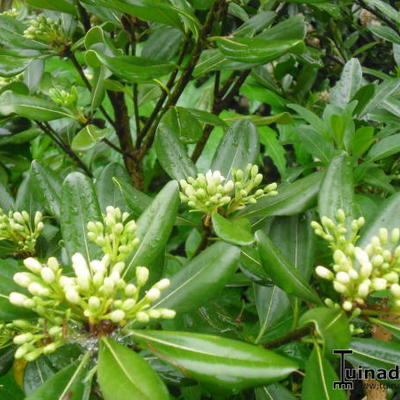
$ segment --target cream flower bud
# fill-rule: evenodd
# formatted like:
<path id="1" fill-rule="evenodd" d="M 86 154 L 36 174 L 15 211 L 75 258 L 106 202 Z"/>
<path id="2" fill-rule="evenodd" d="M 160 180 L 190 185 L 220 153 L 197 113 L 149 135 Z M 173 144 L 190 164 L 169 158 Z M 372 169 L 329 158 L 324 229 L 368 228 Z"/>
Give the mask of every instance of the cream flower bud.
<path id="1" fill-rule="evenodd" d="M 136 267 L 136 279 L 138 286 L 144 286 L 146 283 L 149 277 L 149 271 L 146 267 L 142 267 L 138 266 L 140 267 Z"/>
<path id="2" fill-rule="evenodd" d="M 122 305 L 123 310 L 127 311 L 132 309 L 135 305 L 136 303 L 134 299 L 128 299 L 124 301 Z"/>
<path id="3" fill-rule="evenodd" d="M 24 304 L 26 300 L 29 300 L 29 298 L 23 294 L 16 292 L 11 292 L 9 296 L 9 300 L 12 304 L 20 307 L 24 307 Z"/>
<path id="4" fill-rule="evenodd" d="M 177 313 L 173 310 L 169 309 L 162 309 L 160 310 L 161 314 L 161 318 L 167 319 L 171 319 L 175 318 L 176 314 Z"/>
<path id="5" fill-rule="evenodd" d="M 339 222 L 344 222 L 346 218 L 346 217 L 345 213 L 343 209 L 338 209 L 336 213 L 336 216 Z"/>
<path id="6" fill-rule="evenodd" d="M 68 288 L 65 294 L 66 300 L 73 304 L 78 304 L 81 300 L 81 299 L 76 289 L 72 288 Z"/>
<path id="7" fill-rule="evenodd" d="M 315 270 L 317 275 L 324 279 L 331 280 L 334 278 L 334 273 L 327 268 L 322 266 L 317 266 Z"/>
<path id="8" fill-rule="evenodd" d="M 116 310 L 112 312 L 111 311 L 110 317 L 111 321 L 115 323 L 118 323 L 122 321 L 125 317 L 125 312 L 121 310 Z"/>
<path id="9" fill-rule="evenodd" d="M 135 285 L 133 284 L 128 284 L 128 286 L 127 284 L 125 288 L 124 292 L 125 290 L 125 295 L 127 296 L 131 296 L 135 295 L 135 294 L 137 291 L 137 289 Z"/>
<path id="10" fill-rule="evenodd" d="M 53 342 L 54 343 L 50 343 L 43 347 L 43 354 L 50 354 L 54 352 L 59 346 L 57 343 Z"/>
<path id="11" fill-rule="evenodd" d="M 100 308 L 101 304 L 101 300 L 96 296 L 91 296 L 88 301 L 88 305 L 91 311 L 96 311 Z"/>
<path id="12" fill-rule="evenodd" d="M 62 329 L 63 331 L 62 327 L 56 326 L 54 326 L 49 329 L 49 335 L 52 336 L 58 336 L 62 334 Z"/>
<path id="13" fill-rule="evenodd" d="M 43 217 L 43 215 L 40 211 L 36 211 L 34 218 L 34 223 L 36 227 L 41 221 Z"/>
<path id="14" fill-rule="evenodd" d="M 398 228 L 396 228 L 392 230 L 391 235 L 391 242 L 394 244 L 398 242 L 400 238 L 400 229 Z"/>
<path id="15" fill-rule="evenodd" d="M 369 266 L 371 265 L 368 254 L 362 249 L 358 247 L 355 247 L 354 252 L 356 258 L 359 263 L 362 267 L 365 266 Z"/>
<path id="16" fill-rule="evenodd" d="M 396 283 L 392 284 L 390 288 L 391 292 L 393 295 L 395 297 L 399 299 L 400 299 L 400 285 Z"/>
<path id="17" fill-rule="evenodd" d="M 17 284 L 25 288 L 27 288 L 32 281 L 31 277 L 26 273 L 21 272 L 23 273 L 18 273 L 14 274 L 13 279 Z"/>
<path id="18" fill-rule="evenodd" d="M 28 287 L 28 291 L 35 296 L 48 296 L 50 295 L 50 291 L 38 282 L 32 282 Z"/>
<path id="19" fill-rule="evenodd" d="M 358 272 L 354 269 L 350 269 L 348 272 L 349 277 L 353 280 L 357 280 L 359 277 L 359 276 Z"/>
<path id="20" fill-rule="evenodd" d="M 139 312 L 136 314 L 136 318 L 138 322 L 145 323 L 149 322 L 150 319 L 147 313 L 143 312 Z"/>
<path id="21" fill-rule="evenodd" d="M 159 319 L 161 317 L 161 313 L 160 311 L 156 309 L 152 309 L 147 312 L 150 318 L 153 319 Z"/>
<path id="22" fill-rule="evenodd" d="M 47 266 L 53 270 L 53 271 L 57 271 L 59 268 L 59 264 L 56 258 L 54 257 L 50 257 L 47 262 Z"/>
<path id="23" fill-rule="evenodd" d="M 32 340 L 34 337 L 32 333 L 25 333 L 23 334 L 22 334 L 15 336 L 13 340 L 14 344 L 21 345 Z"/>
<path id="24" fill-rule="evenodd" d="M 168 279 L 162 279 L 154 285 L 157 289 L 162 290 L 163 290 L 170 286 L 170 280 Z"/>
<path id="25" fill-rule="evenodd" d="M 151 302 L 156 301 L 161 295 L 161 293 L 159 289 L 153 287 L 148 291 L 146 295 L 146 299 Z"/>
<path id="26" fill-rule="evenodd" d="M 376 254 L 378 255 L 374 255 L 371 260 L 372 264 L 374 267 L 378 267 L 382 265 L 384 262 L 384 257 L 383 259 L 382 255 Z"/>
<path id="27" fill-rule="evenodd" d="M 42 267 L 41 263 L 37 260 L 35 258 L 29 257 L 30 258 L 26 258 L 23 263 L 24 263 L 25 267 L 31 271 L 32 272 L 37 274 L 41 272 Z"/>
<path id="28" fill-rule="evenodd" d="M 384 275 L 383 278 L 387 280 L 390 283 L 397 283 L 399 280 L 399 276 L 397 272 L 392 271 Z"/>
<path id="29" fill-rule="evenodd" d="M 388 240 L 388 230 L 385 228 L 380 228 L 379 231 L 379 237 L 382 244 L 386 244 Z"/>
<path id="30" fill-rule="evenodd" d="M 369 292 L 369 288 L 371 283 L 371 281 L 367 279 L 368 280 L 365 280 L 359 285 L 358 290 L 357 292 L 360 297 L 364 297 L 368 296 Z"/>
<path id="31" fill-rule="evenodd" d="M 226 193 L 231 192 L 234 188 L 234 182 L 231 180 L 229 180 L 224 186 L 224 190 Z"/>
<path id="32" fill-rule="evenodd" d="M 14 355 L 15 359 L 20 359 L 24 357 L 29 350 L 29 346 L 20 346 L 16 351 Z"/>
<path id="33" fill-rule="evenodd" d="M 345 272 L 341 271 L 336 274 L 336 280 L 341 283 L 346 284 L 350 282 L 350 278 L 348 274 Z"/>
<path id="34" fill-rule="evenodd" d="M 75 272 L 76 276 L 87 276 L 89 273 L 89 271 L 87 263 L 85 259 L 81 253 L 75 253 L 72 257 L 72 266 Z"/>
<path id="35" fill-rule="evenodd" d="M 54 282 L 56 278 L 54 273 L 52 269 L 48 267 L 44 267 L 41 272 L 41 276 L 44 281 L 49 284 L 53 283 Z"/>
<path id="36" fill-rule="evenodd" d="M 387 283 L 386 279 L 382 278 L 374 278 L 372 281 L 372 287 L 377 291 L 386 289 Z"/>
<path id="37" fill-rule="evenodd" d="M 92 271 L 96 273 L 100 273 L 105 274 L 107 268 L 106 267 L 102 261 L 98 260 L 92 260 L 90 263 L 90 267 Z"/>
<path id="38" fill-rule="evenodd" d="M 352 302 L 348 301 L 344 301 L 342 305 L 342 308 L 346 311 L 350 311 L 352 308 L 353 307 Z"/>

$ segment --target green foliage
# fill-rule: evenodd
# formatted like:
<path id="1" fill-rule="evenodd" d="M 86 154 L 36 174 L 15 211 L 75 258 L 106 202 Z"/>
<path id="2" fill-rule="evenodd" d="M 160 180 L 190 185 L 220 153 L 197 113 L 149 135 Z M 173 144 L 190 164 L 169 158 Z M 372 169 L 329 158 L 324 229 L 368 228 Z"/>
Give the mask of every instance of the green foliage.
<path id="1" fill-rule="evenodd" d="M 394 0 L 284 0 L 13 0 L 0 4 L 0 397 L 10 399 L 111 400 L 187 400 L 346 399 L 351 394 L 332 388 L 339 371 L 334 349 L 353 349 L 346 361 L 359 368 L 393 368 L 399 358 L 400 261 L 400 161 L 400 13 Z M 400 389 L 391 387 L 386 396 L 397 399 Z M 364 396 L 357 387 L 351 397 Z"/>

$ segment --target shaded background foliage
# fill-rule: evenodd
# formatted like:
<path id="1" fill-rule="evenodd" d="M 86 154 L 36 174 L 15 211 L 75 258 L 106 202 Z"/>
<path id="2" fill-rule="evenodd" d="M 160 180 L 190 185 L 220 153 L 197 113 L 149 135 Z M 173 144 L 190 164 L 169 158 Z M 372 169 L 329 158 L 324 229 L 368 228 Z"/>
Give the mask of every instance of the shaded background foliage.
<path id="1" fill-rule="evenodd" d="M 338 315 L 324 307 L 315 315 L 303 316 L 312 302 L 319 303 L 318 292 L 336 296 L 326 284 L 312 275 L 314 265 L 328 262 L 328 248 L 313 234 L 309 224 L 318 214 L 333 217 L 339 207 L 352 217 L 364 216 L 370 223 L 363 232 L 363 238 L 374 234 L 379 226 L 399 226 L 399 108 L 400 18 L 397 1 L 366 0 L 348 1 L 265 1 L 106 0 L 63 1 L 27 0 L 1 3 L 3 11 L 15 6 L 19 16 L 0 15 L 0 206 L 5 210 L 43 211 L 47 216 L 46 228 L 38 245 L 38 254 L 44 258 L 53 255 L 65 260 L 81 247 L 85 232 L 76 231 L 80 220 L 86 222 L 100 215 L 107 205 L 115 205 L 141 219 L 141 238 L 149 250 L 133 255 L 136 265 L 142 263 L 151 267 L 156 279 L 163 275 L 179 281 L 196 267 L 200 275 L 192 288 L 179 294 L 169 306 L 182 311 L 175 320 L 162 323 L 163 329 L 216 334 L 272 348 L 296 361 L 307 376 L 293 374 L 282 382 L 226 395 L 216 394 L 144 352 L 148 360 L 168 384 L 173 399 L 268 399 L 317 398 L 327 391 L 330 399 L 345 398 L 345 393 L 324 386 L 323 377 L 331 381 L 337 365 L 325 349 L 328 340 L 337 347 L 349 345 L 349 326 L 345 316 L 341 317 L 333 330 L 323 330 Z M 199 266 L 192 259 L 212 243 L 199 217 L 180 206 L 169 182 L 218 168 L 226 177 L 233 168 L 244 168 L 249 162 L 260 165 L 266 183 L 279 181 L 279 196 L 262 199 L 233 216 L 227 229 L 215 229 L 219 239 L 241 246 L 240 259 L 233 268 L 219 259 Z M 40 358 L 16 376 L 27 395 L 69 362 L 75 349 L 66 350 L 57 355 Z M 21 35 L 38 13 L 59 21 L 64 37 L 61 42 L 28 39 Z M 8 347 L 0 355 L 4 397 L 15 399 L 23 398 L 9 369 L 13 353 Z M 370 365 L 373 352 L 392 362 L 398 357 L 376 341 L 363 343 L 364 338 L 353 338 L 352 347 L 365 345 L 364 365 Z M 237 217 L 251 221 L 245 229 L 252 239 L 246 244 L 236 242 Z M 310 345 L 310 321 L 319 328 L 325 347 Z M 57 97 L 75 93 L 77 102 L 59 104 Z M 5 260 L 0 271 L 5 282 L 12 282 Z M 6 244 L 0 248 L 5 259 L 11 252 Z M 370 338 L 370 325 L 363 326 L 364 336 Z M 7 285 L 0 283 L 0 292 L 7 295 Z M 398 327 L 393 328 L 393 341 L 397 343 Z M 314 378 L 322 380 L 318 385 L 310 383 Z"/>

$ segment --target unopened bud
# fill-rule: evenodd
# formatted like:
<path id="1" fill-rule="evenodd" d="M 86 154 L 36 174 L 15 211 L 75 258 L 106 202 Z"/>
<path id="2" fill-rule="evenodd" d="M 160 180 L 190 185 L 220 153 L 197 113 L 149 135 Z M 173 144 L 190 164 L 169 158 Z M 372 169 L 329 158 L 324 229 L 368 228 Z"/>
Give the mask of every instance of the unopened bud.
<path id="1" fill-rule="evenodd" d="M 24 259 L 24 264 L 26 268 L 30 270 L 32 272 L 37 274 L 41 272 L 42 267 L 41 263 L 37 260 L 31 257 Z"/>
<path id="2" fill-rule="evenodd" d="M 321 266 L 317 266 L 315 271 L 317 275 L 324 279 L 331 280 L 334 278 L 334 274 L 330 270 L 325 267 Z"/>
<path id="3" fill-rule="evenodd" d="M 112 322 L 117 323 L 121 322 L 125 317 L 125 312 L 121 310 L 115 310 L 110 314 L 110 318 Z"/>

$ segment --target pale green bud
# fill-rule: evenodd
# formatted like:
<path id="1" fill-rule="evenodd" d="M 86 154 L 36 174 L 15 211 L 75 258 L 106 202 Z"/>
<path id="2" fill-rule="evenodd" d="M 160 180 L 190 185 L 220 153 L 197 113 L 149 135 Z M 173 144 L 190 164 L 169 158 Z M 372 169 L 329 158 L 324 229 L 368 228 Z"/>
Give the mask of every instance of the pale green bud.
<path id="1" fill-rule="evenodd" d="M 168 279 L 162 279 L 153 286 L 157 288 L 157 289 L 162 290 L 166 289 L 170 284 L 170 280 Z"/>
<path id="2" fill-rule="evenodd" d="M 321 219 L 322 225 L 327 227 L 331 229 L 335 227 L 335 226 L 332 220 L 329 218 L 325 216 L 322 216 Z"/>
<path id="3" fill-rule="evenodd" d="M 161 318 L 167 319 L 171 319 L 175 318 L 176 314 L 177 313 L 173 310 L 169 309 L 162 309 L 160 310 L 161 314 Z"/>
<path id="4" fill-rule="evenodd" d="M 345 213 L 343 209 L 338 209 L 336 215 L 338 221 L 343 223 L 344 221 L 345 223 L 346 217 Z"/>
<path id="5" fill-rule="evenodd" d="M 122 321 L 125 317 L 125 312 L 121 310 L 116 310 L 112 312 L 111 311 L 110 317 L 111 321 L 115 323 L 118 323 Z"/>
<path id="6" fill-rule="evenodd" d="M 125 295 L 128 296 L 132 296 L 136 294 L 137 290 L 136 286 L 133 284 L 128 284 L 127 286 L 126 284 L 125 291 Z"/>
<path id="7" fill-rule="evenodd" d="M 345 272 L 342 271 L 337 273 L 335 279 L 339 282 L 345 284 L 349 283 L 350 281 L 349 275 Z"/>
<path id="8" fill-rule="evenodd" d="M 32 347 L 33 346 L 20 346 L 16 351 L 14 355 L 15 359 L 19 359 L 23 358 L 26 354 Z"/>
<path id="9" fill-rule="evenodd" d="M 393 271 L 384 275 L 383 278 L 387 280 L 390 283 L 397 283 L 399 279 L 399 274 Z"/>
<path id="10" fill-rule="evenodd" d="M 62 328 L 58 326 L 54 326 L 49 329 L 49 334 L 52 336 L 58 336 L 62 334 Z"/>
<path id="11" fill-rule="evenodd" d="M 88 301 L 88 305 L 90 310 L 93 311 L 97 311 L 101 306 L 101 301 L 99 297 L 95 296 L 91 296 Z"/>
<path id="12" fill-rule="evenodd" d="M 53 271 L 57 271 L 59 268 L 59 264 L 56 258 L 54 257 L 50 257 L 47 262 L 48 267 L 52 269 Z"/>
<path id="13" fill-rule="evenodd" d="M 54 282 L 56 278 L 54 273 L 52 269 L 48 267 L 44 267 L 41 272 L 41 276 L 44 281 L 49 284 L 53 283 Z"/>
<path id="14" fill-rule="evenodd" d="M 383 259 L 382 255 L 374 255 L 371 260 L 374 267 L 378 267 L 382 265 L 384 262 L 384 257 Z"/>
<path id="15" fill-rule="evenodd" d="M 33 334 L 31 333 L 25 333 L 23 334 L 22 334 L 15 336 L 13 340 L 14 344 L 19 345 L 21 345 L 30 341 L 34 338 Z"/>
<path id="16" fill-rule="evenodd" d="M 392 230 L 391 235 L 391 242 L 394 244 L 398 242 L 400 238 L 400 229 L 398 228 L 396 228 Z"/>
<path id="17" fill-rule="evenodd" d="M 81 300 L 81 299 L 78 293 L 75 289 L 71 288 L 68 288 L 66 291 L 65 296 L 68 302 L 72 303 L 73 304 L 78 304 Z"/>
<path id="18" fill-rule="evenodd" d="M 151 310 L 150 310 L 147 312 L 150 318 L 153 319 L 159 319 L 161 316 L 161 312 L 159 310 L 155 309 Z"/>
<path id="19" fill-rule="evenodd" d="M 353 307 L 352 302 L 348 301 L 344 301 L 342 304 L 342 308 L 346 311 L 350 311 L 352 308 Z"/>
<path id="20" fill-rule="evenodd" d="M 377 291 L 386 289 L 387 283 L 386 279 L 382 278 L 376 278 L 372 279 L 372 285 L 373 289 L 377 290 Z"/>
<path id="21" fill-rule="evenodd" d="M 337 292 L 342 294 L 346 292 L 347 291 L 347 287 L 341 283 L 337 281 L 333 281 L 333 284 L 334 288 Z"/>
<path id="22" fill-rule="evenodd" d="M 159 289 L 152 287 L 146 294 L 146 299 L 151 302 L 156 301 L 161 295 L 161 293 Z"/>
<path id="23" fill-rule="evenodd" d="M 28 353 L 23 357 L 29 362 L 31 362 L 35 360 L 42 354 L 43 350 L 42 348 L 38 349 L 35 349 L 35 350 Z"/>
<path id="24" fill-rule="evenodd" d="M 58 347 L 58 344 L 53 342 L 54 343 L 47 344 L 47 345 L 43 347 L 43 354 L 50 354 L 54 352 Z"/>
<path id="25" fill-rule="evenodd" d="M 24 307 L 24 304 L 26 300 L 29 300 L 29 298 L 23 294 L 16 292 L 11 292 L 9 296 L 9 300 L 11 304 L 21 307 Z"/>
<path id="26" fill-rule="evenodd" d="M 29 284 L 28 289 L 28 290 L 32 295 L 37 296 L 49 296 L 50 294 L 50 293 L 49 289 L 45 288 L 44 286 L 37 282 L 33 282 Z"/>
<path id="27" fill-rule="evenodd" d="M 139 312 L 136 314 L 136 318 L 138 322 L 145 323 L 149 322 L 150 319 L 147 313 L 143 312 Z"/>
<path id="28" fill-rule="evenodd" d="M 134 299 L 128 299 L 124 301 L 122 305 L 123 310 L 127 311 L 132 309 L 135 305 L 136 303 Z"/>
<path id="29" fill-rule="evenodd" d="M 395 297 L 399 299 L 400 299 L 400 285 L 396 283 L 392 284 L 390 288 L 391 292 L 393 295 Z"/>
<path id="30" fill-rule="evenodd" d="M 385 228 L 380 228 L 379 231 L 379 237 L 382 244 L 386 244 L 388 240 L 388 230 Z"/>

